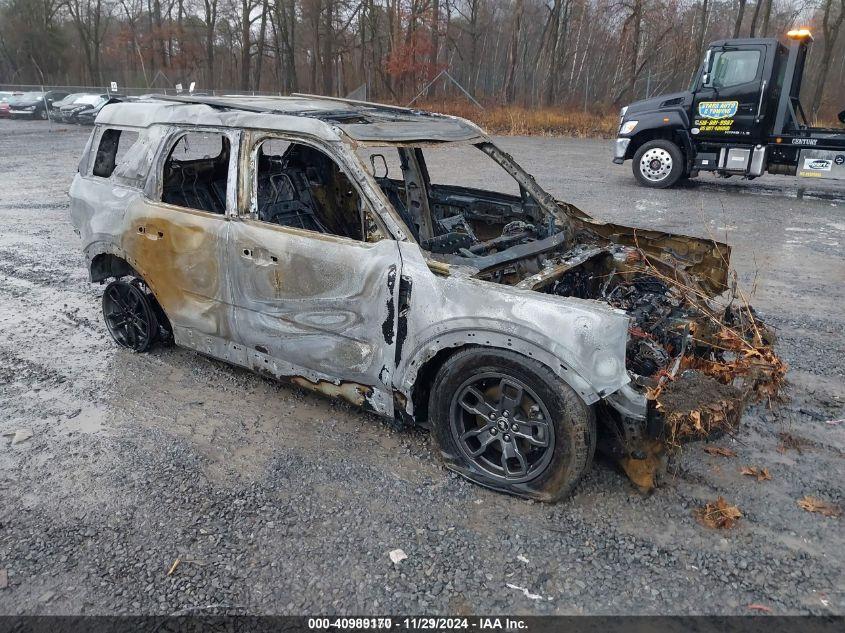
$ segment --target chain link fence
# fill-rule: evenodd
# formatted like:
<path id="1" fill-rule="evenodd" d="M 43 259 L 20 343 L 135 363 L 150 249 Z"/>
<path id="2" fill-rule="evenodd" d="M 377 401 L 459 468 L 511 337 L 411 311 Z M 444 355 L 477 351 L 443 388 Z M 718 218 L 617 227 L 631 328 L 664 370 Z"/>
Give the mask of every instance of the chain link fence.
<path id="1" fill-rule="evenodd" d="M 244 91 L 224 89 L 196 89 L 192 94 L 186 89 L 166 88 L 130 87 L 118 86 L 118 90 L 112 90 L 110 86 L 88 86 L 54 85 L 6 84 L 0 83 L 0 92 L 11 92 L 15 93 L 48 91 L 57 90 L 74 93 L 110 94 L 129 96 L 138 96 L 158 94 L 177 95 L 186 95 L 190 94 L 212 96 L 234 95 L 247 96 L 283 96 L 283 92 L 251 91 Z"/>

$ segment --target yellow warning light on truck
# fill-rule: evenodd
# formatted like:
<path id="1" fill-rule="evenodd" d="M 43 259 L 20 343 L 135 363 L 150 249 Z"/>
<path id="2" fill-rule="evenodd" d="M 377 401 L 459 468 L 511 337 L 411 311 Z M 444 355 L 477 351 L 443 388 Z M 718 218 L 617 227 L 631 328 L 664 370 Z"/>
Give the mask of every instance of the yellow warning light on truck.
<path id="1" fill-rule="evenodd" d="M 808 39 L 812 40 L 812 34 L 808 28 L 800 28 L 788 31 L 787 37 L 791 39 Z"/>

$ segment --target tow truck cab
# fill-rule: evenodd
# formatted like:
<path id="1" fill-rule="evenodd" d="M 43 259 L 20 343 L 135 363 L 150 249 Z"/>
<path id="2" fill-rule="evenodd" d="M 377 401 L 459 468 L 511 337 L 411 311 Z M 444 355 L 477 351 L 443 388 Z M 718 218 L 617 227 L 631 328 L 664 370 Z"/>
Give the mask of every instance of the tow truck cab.
<path id="1" fill-rule="evenodd" d="M 682 178 L 695 177 L 701 171 L 714 171 L 725 177 L 736 175 L 751 179 L 768 172 L 810 178 L 828 178 L 845 180 L 845 128 L 834 129 L 814 128 L 808 124 L 799 96 L 808 47 L 813 38 L 807 29 L 789 31 L 787 46 L 773 38 L 754 38 L 721 40 L 711 43 L 689 90 L 638 101 L 622 108 L 613 162 L 619 164 L 631 158 L 634 175 L 640 184 L 656 188 L 670 187 Z M 844 111 L 839 114 L 840 122 L 845 123 Z"/>

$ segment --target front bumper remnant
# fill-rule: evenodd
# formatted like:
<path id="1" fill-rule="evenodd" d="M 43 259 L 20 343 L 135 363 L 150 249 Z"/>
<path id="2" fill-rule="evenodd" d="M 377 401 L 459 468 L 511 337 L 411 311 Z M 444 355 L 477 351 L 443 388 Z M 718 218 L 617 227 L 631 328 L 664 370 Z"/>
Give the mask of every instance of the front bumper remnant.
<path id="1" fill-rule="evenodd" d="M 614 151 L 614 155 L 613 162 L 616 164 L 623 164 L 627 150 L 631 140 L 630 138 L 617 138 L 615 142 Z"/>

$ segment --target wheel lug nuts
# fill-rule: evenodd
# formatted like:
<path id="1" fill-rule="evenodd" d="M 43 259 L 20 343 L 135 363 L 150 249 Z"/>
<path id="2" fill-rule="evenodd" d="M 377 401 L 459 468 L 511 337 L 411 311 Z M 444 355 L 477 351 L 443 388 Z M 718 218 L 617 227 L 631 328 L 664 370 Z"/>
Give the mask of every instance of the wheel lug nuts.
<path id="1" fill-rule="evenodd" d="M 490 430 L 490 434 L 495 436 L 498 433 L 498 429 L 494 428 L 493 428 L 491 429 Z"/>
<path id="2" fill-rule="evenodd" d="M 511 430 L 515 432 L 519 430 L 519 428 L 517 424 L 513 424 L 511 427 Z"/>
<path id="3" fill-rule="evenodd" d="M 504 441 L 510 441 L 510 439 L 511 439 L 509 434 L 504 434 L 503 437 Z"/>
<path id="4" fill-rule="evenodd" d="M 508 411 L 504 411 L 503 414 L 504 417 L 508 417 L 509 416 L 509 412 Z"/>
<path id="5" fill-rule="evenodd" d="M 496 418 L 495 414 L 493 413 L 492 412 L 489 416 L 490 419 L 493 420 Z"/>

